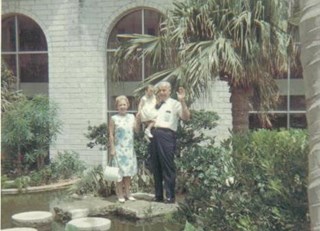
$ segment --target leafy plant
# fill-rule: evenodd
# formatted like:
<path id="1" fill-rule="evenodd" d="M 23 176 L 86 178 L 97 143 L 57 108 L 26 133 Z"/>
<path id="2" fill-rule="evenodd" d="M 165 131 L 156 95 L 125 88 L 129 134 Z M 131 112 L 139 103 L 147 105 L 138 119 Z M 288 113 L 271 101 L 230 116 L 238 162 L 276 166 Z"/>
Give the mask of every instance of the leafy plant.
<path id="1" fill-rule="evenodd" d="M 196 146 L 205 143 L 210 142 L 208 143 L 214 142 L 214 138 L 205 135 L 204 132 L 206 130 L 211 130 L 217 126 L 217 121 L 219 120 L 219 116 L 215 112 L 211 111 L 200 110 L 198 111 L 194 110 L 190 110 L 191 114 L 191 119 L 180 124 L 178 128 L 177 134 L 178 140 L 178 156 L 182 156 L 184 152 L 188 152 L 190 147 Z"/>
<path id="2" fill-rule="evenodd" d="M 211 145 L 195 146 L 188 152 L 184 153 L 184 158 L 180 160 L 180 167 L 186 171 L 183 172 L 187 191 L 185 201 L 180 206 L 180 215 L 196 227 L 200 227 L 204 230 L 221 230 L 225 231 L 242 230 L 251 231 L 306 230 L 308 226 L 307 207 L 307 158 L 308 150 L 306 132 L 301 130 L 275 131 L 260 130 L 243 135 L 235 135 L 228 140 L 220 147 Z"/>
<path id="3" fill-rule="evenodd" d="M 104 180 L 103 173 L 103 169 L 101 165 L 96 166 L 91 168 L 88 168 L 83 174 L 80 180 L 76 183 L 70 188 L 70 192 L 72 192 L 76 193 L 80 195 L 87 194 L 92 194 L 96 196 L 99 196 L 106 197 L 114 193 L 114 185 L 110 184 L 106 181 Z"/>
<path id="4" fill-rule="evenodd" d="M 22 91 L 16 91 L 15 89 L 15 85 L 17 80 L 16 76 L 14 76 L 13 72 L 8 69 L 7 66 L 3 60 L 2 59 L 1 66 L 1 111 L 2 113 L 8 110 L 13 102 L 14 102 L 18 100 L 23 99 L 26 97 L 20 92 Z"/>
<path id="5" fill-rule="evenodd" d="M 58 118 L 58 108 L 56 104 L 50 100 L 50 104 L 48 97 L 43 95 L 37 95 L 30 100 L 26 99 L 22 99 L 12 103 L 11 107 L 2 115 L 2 144 L 6 153 L 11 156 L 15 156 L 17 160 L 17 164 L 21 173 L 21 168 L 22 162 L 31 166 L 35 164 L 38 170 L 45 165 L 45 159 L 48 157 L 49 147 L 54 141 L 62 126 L 62 122 Z"/>
<path id="6" fill-rule="evenodd" d="M 102 150 L 106 150 L 108 145 L 108 128 L 106 123 L 103 123 L 97 126 L 93 126 L 89 124 L 88 128 L 88 132 L 85 135 L 85 137 L 91 142 L 87 143 L 87 147 L 92 148 L 98 145 Z"/>
<path id="7" fill-rule="evenodd" d="M 1 176 L 2 181 L 1 183 L 4 188 L 17 188 L 22 189 L 31 186 L 47 185 L 56 182 L 60 180 L 71 179 L 77 177 L 81 177 L 86 167 L 85 163 L 79 159 L 79 154 L 75 152 L 63 151 L 65 152 L 58 152 L 58 155 L 52 160 L 50 164 L 39 170 L 33 171 L 28 172 L 28 174 L 24 176 L 16 177 L 13 183 L 8 184 L 6 181 L 8 181 L 8 177 L 5 175 Z"/>
<path id="8" fill-rule="evenodd" d="M 47 185 L 51 183 L 56 182 L 58 179 L 58 177 L 55 177 L 51 168 L 51 166 L 45 166 L 45 167 L 39 170 L 30 172 L 29 177 L 30 177 L 30 181 L 28 182 L 28 186 L 32 186 Z"/>
<path id="9" fill-rule="evenodd" d="M 51 168 L 54 175 L 58 176 L 59 179 L 69 179 L 73 177 L 78 177 L 82 175 L 84 170 L 86 169 L 86 165 L 85 162 L 80 160 L 79 155 L 79 154 L 73 151 L 69 152 L 70 151 L 66 151 L 62 152 L 58 152 L 57 156 L 51 161 Z"/>

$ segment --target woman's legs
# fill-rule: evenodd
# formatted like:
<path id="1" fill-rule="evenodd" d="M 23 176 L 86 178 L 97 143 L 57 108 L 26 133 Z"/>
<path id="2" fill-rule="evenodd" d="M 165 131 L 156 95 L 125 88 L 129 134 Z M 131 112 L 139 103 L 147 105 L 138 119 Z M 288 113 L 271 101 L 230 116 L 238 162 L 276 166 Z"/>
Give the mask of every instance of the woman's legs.
<path id="1" fill-rule="evenodd" d="M 123 180 L 119 182 L 116 182 L 116 192 L 118 199 L 120 202 L 124 202 L 125 201 L 123 191 L 124 181 L 124 177 Z"/>
<path id="2" fill-rule="evenodd" d="M 135 200 L 135 198 L 131 196 L 130 188 L 131 182 L 131 177 L 124 177 L 123 179 L 124 183 L 125 193 L 126 197 L 130 200 Z"/>

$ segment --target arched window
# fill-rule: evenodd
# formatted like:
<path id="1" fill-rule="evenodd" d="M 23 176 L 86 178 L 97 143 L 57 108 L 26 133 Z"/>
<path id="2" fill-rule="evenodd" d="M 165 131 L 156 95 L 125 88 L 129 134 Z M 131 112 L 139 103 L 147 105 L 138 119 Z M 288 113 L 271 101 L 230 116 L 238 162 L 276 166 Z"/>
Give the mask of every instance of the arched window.
<path id="1" fill-rule="evenodd" d="M 159 12 L 153 10 L 147 9 L 139 9 L 129 13 L 120 19 L 116 24 L 112 30 L 109 36 L 107 47 L 107 64 L 110 68 L 112 58 L 116 48 L 119 46 L 119 41 L 116 34 L 131 34 L 135 33 L 140 34 L 144 34 L 157 35 L 158 33 L 160 21 L 162 16 Z M 141 81 L 146 77 L 153 73 L 152 66 L 147 58 L 144 58 L 140 61 L 135 61 L 128 62 L 120 67 L 121 68 L 120 73 L 123 74 L 121 83 L 111 82 L 111 71 L 108 71 L 108 111 L 111 112 L 115 110 L 114 102 L 115 98 L 119 95 L 124 95 L 128 96 L 130 103 L 130 109 L 128 110 L 135 111 L 137 108 L 137 101 L 136 103 L 133 96 L 133 92 Z"/>
<path id="2" fill-rule="evenodd" d="M 48 94 L 48 59 L 47 44 L 45 36 L 42 30 L 36 22 L 26 16 L 18 15 L 11 15 L 2 19 L 2 42 L 1 46 L 2 50 L 2 59 L 17 77 L 17 83 L 16 88 L 23 90 L 24 93 L 29 96 L 40 93 L 44 94 Z"/>

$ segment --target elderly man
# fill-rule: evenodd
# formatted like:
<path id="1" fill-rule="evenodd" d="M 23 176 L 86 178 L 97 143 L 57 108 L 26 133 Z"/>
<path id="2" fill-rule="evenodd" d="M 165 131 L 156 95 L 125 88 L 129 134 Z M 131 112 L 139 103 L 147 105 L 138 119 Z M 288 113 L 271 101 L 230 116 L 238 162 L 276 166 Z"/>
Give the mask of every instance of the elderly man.
<path id="1" fill-rule="evenodd" d="M 152 130 L 153 138 L 150 145 L 152 169 L 155 183 L 155 196 L 154 201 L 159 202 L 164 201 L 163 190 L 163 180 L 166 193 L 166 203 L 175 203 L 175 192 L 176 170 L 174 159 L 176 148 L 176 135 L 179 119 L 185 120 L 189 120 L 190 116 L 190 112 L 185 101 L 185 88 L 180 87 L 177 93 L 178 101 L 170 97 L 171 93 L 171 83 L 163 81 L 157 85 L 159 102 L 156 107 L 158 110 L 158 114 L 154 125 L 154 129 Z"/>

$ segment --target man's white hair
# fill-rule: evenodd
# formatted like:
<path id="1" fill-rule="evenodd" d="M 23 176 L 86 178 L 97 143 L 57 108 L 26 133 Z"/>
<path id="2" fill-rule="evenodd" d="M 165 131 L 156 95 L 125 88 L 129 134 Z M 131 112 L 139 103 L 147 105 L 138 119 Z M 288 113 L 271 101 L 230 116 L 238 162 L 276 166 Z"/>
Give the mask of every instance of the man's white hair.
<path id="1" fill-rule="evenodd" d="M 161 87 L 165 86 L 163 87 L 168 87 L 171 91 L 171 83 L 167 81 L 163 81 L 159 82 L 156 86 L 157 88 Z"/>

